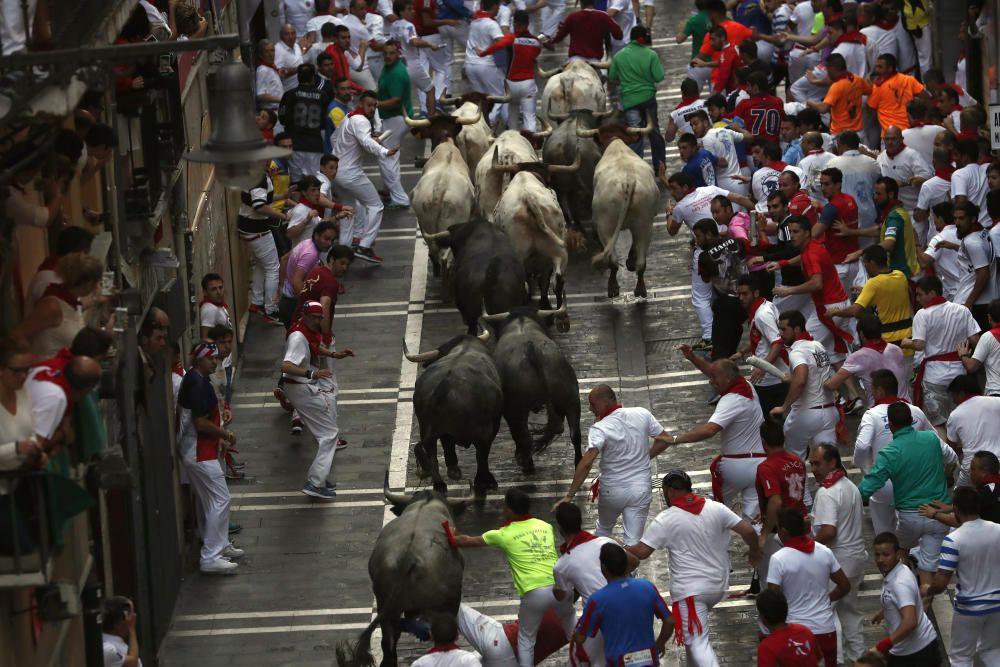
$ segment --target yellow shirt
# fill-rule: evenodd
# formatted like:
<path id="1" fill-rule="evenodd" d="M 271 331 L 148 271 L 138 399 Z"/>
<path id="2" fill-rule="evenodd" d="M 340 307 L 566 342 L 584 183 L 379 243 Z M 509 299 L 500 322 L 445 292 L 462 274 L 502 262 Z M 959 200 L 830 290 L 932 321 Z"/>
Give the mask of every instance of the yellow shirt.
<path id="1" fill-rule="evenodd" d="M 889 342 L 897 342 L 904 338 L 912 336 L 912 315 L 908 279 L 901 271 L 893 270 L 891 272 L 870 277 L 855 302 L 864 308 L 873 308 L 883 325 L 882 339 Z M 912 350 L 904 350 L 904 354 L 912 355 Z"/>
<path id="2" fill-rule="evenodd" d="M 516 520 L 496 530 L 488 531 L 481 536 L 487 544 L 500 548 L 504 553 L 513 576 L 515 586 L 520 596 L 541 587 L 554 585 L 553 567 L 558 557 L 555 545 L 555 540 L 552 526 L 546 522 L 535 518 L 521 520 Z"/>

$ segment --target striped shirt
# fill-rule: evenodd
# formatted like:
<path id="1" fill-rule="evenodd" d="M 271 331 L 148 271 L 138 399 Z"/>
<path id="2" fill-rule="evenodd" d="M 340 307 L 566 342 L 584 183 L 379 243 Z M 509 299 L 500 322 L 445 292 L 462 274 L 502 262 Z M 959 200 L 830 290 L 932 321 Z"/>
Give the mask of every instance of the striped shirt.
<path id="1" fill-rule="evenodd" d="M 1000 549 L 1000 525 L 978 519 L 963 524 L 943 539 L 938 569 L 957 573 L 957 587 L 955 599 L 955 612 L 962 615 L 977 616 L 1000 613 L 1000 568 L 996 567 L 996 556 Z"/>

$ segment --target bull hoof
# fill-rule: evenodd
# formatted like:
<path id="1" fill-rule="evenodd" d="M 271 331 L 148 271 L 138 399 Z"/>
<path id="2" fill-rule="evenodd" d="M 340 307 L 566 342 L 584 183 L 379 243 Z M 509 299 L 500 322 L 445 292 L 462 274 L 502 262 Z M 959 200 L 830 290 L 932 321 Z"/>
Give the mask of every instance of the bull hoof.
<path id="1" fill-rule="evenodd" d="M 474 484 L 474 491 L 477 496 L 485 496 L 489 491 L 498 489 L 500 487 L 492 473 L 488 473 L 477 475 Z"/>
<path id="2" fill-rule="evenodd" d="M 626 260 L 626 264 L 625 265 L 627 270 L 633 272 L 635 271 L 637 262 L 636 261 L 636 254 L 632 250 L 629 254 Z"/>
<path id="3" fill-rule="evenodd" d="M 535 474 L 535 467 L 530 452 L 523 452 L 516 454 L 516 459 L 522 470 L 526 474 Z"/>
<path id="4" fill-rule="evenodd" d="M 608 288 L 608 298 L 617 298 L 620 294 L 620 289 L 617 283 L 613 284 L 609 283 Z"/>
<path id="5" fill-rule="evenodd" d="M 570 322 L 569 318 L 562 318 L 557 321 L 556 325 L 557 329 L 560 333 L 565 333 L 569 332 L 570 328 Z"/>
<path id="6" fill-rule="evenodd" d="M 447 495 L 447 484 L 443 481 L 438 481 L 433 483 L 433 487 L 434 491 L 443 495 Z"/>
<path id="7" fill-rule="evenodd" d="M 448 477 L 453 480 L 460 480 L 462 477 L 461 468 L 457 465 L 448 467 L 447 472 Z"/>
<path id="8" fill-rule="evenodd" d="M 647 291 L 645 286 L 641 286 L 641 287 L 637 285 L 633 292 L 635 297 L 640 298 L 647 298 Z"/>

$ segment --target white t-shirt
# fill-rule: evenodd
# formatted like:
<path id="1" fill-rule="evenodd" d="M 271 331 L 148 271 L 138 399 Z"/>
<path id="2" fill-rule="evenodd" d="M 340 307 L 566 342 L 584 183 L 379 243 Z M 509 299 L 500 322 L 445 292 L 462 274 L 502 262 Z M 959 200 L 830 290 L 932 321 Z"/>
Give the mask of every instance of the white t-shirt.
<path id="1" fill-rule="evenodd" d="M 910 400 L 909 370 L 902 349 L 897 345 L 889 343 L 882 353 L 870 348 L 863 347 L 851 353 L 846 357 L 842 368 L 853 375 L 861 381 L 866 391 L 867 401 L 870 406 L 874 402 L 871 377 L 874 372 L 881 369 L 891 370 L 896 377 L 899 389 L 899 395 L 905 399 Z"/>
<path id="2" fill-rule="evenodd" d="M 928 165 L 932 165 L 934 142 L 937 135 L 945 129 L 938 125 L 925 125 L 918 127 L 912 127 L 902 131 L 904 144 L 918 153 Z"/>
<path id="3" fill-rule="evenodd" d="M 679 106 L 669 113 L 674 122 L 678 134 L 678 138 L 683 134 L 692 132 L 690 124 L 684 117 L 696 111 L 705 109 L 705 100 L 698 99 L 693 102 L 683 107 Z"/>
<path id="4" fill-rule="evenodd" d="M 967 474 L 974 454 L 979 451 L 986 450 L 1000 456 L 1000 439 L 996 438 L 1000 430 L 1000 397 L 990 396 L 973 396 L 957 406 L 952 412 L 947 421 L 947 436 L 950 441 L 961 443 L 962 451 L 961 469 Z M 988 334 L 982 338 L 993 336 Z"/>
<path id="5" fill-rule="evenodd" d="M 408 66 L 417 65 L 420 61 L 420 49 L 410 43 L 411 41 L 419 37 L 414 24 L 402 18 L 400 18 L 393 23 L 390 29 L 391 37 L 401 45 L 401 49 L 402 55 Z"/>
<path id="6" fill-rule="evenodd" d="M 256 70 L 255 83 L 255 91 L 257 95 L 269 95 L 280 99 L 284 93 L 284 89 L 282 80 L 278 73 L 273 69 L 264 65 L 259 65 Z M 273 102 L 259 103 L 259 107 L 269 109 L 278 110 L 279 102 L 275 101 Z"/>
<path id="7" fill-rule="evenodd" d="M 287 361 L 301 368 L 307 366 L 314 374 L 320 369 L 312 363 L 312 360 L 308 341 L 302 332 L 298 331 L 294 331 L 288 336 L 283 361 Z M 303 377 L 290 375 L 283 373 L 282 378 L 289 379 L 299 383 L 314 382 L 318 379 L 313 376 L 312 380 L 307 380 Z"/>
<path id="8" fill-rule="evenodd" d="M 644 532 L 640 542 L 654 549 L 664 549 L 669 552 L 670 574 L 670 596 L 673 601 L 678 602 L 690 596 L 716 594 L 728 588 L 730 564 L 729 551 L 729 531 L 742 520 L 726 506 L 711 499 L 705 499 L 705 504 L 701 512 L 696 515 L 674 506 L 658 514 Z"/>
<path id="9" fill-rule="evenodd" d="M 291 230 L 304 225 L 302 232 L 295 239 L 294 244 L 310 239 L 315 228 L 321 220 L 321 217 L 315 213 L 314 209 L 303 203 L 297 203 L 290 212 L 288 218 L 287 229 Z"/>
<path id="10" fill-rule="evenodd" d="M 64 391 L 56 383 L 34 379 L 37 375 L 45 369 L 37 367 L 32 369 L 26 384 L 29 393 L 31 398 L 32 416 L 35 432 L 39 436 L 46 439 L 50 439 L 59 427 L 66 411 L 68 403 Z"/>
<path id="11" fill-rule="evenodd" d="M 935 273 L 941 279 L 945 298 L 960 303 L 955 297 L 965 276 L 965 271 L 959 260 L 959 251 L 950 249 L 940 248 L 938 244 L 942 241 L 946 241 L 959 245 L 960 241 L 957 235 L 957 229 L 955 225 L 951 224 L 942 228 L 928 243 L 925 253 L 934 260 Z"/>
<path id="12" fill-rule="evenodd" d="M 834 544 L 830 547 L 834 555 L 850 577 L 861 573 L 868 557 L 862 532 L 863 516 L 863 507 L 861 495 L 856 485 L 845 476 L 828 488 L 818 487 L 815 493 L 812 510 L 812 523 L 815 533 L 821 527 L 827 525 L 835 527 L 837 532 Z"/>
<path id="13" fill-rule="evenodd" d="M 722 444 L 721 453 L 725 455 L 756 453 L 764 454 L 760 436 L 760 426 L 764 420 L 755 389 L 752 398 L 747 398 L 735 392 L 728 393 L 720 398 L 709 421 L 721 427 L 720 439 Z"/>
<path id="14" fill-rule="evenodd" d="M 956 351 L 959 344 L 980 331 L 980 327 L 969 310 L 963 305 L 950 302 L 946 302 L 918 310 L 913 317 L 912 339 L 925 341 L 924 358 L 927 358 Z M 966 373 L 961 361 L 938 361 L 927 361 L 924 367 L 924 382 L 939 385 L 946 385 L 956 376 Z M 997 357 L 995 361 L 1000 364 L 1000 345 L 996 345 Z M 1000 365 L 997 370 L 997 387 L 1000 391 Z M 988 336 L 980 339 L 980 346 Z"/>
<path id="15" fill-rule="evenodd" d="M 321 41 L 321 34 L 322 26 L 328 23 L 332 23 L 336 25 L 343 25 L 343 21 L 338 17 L 331 15 L 320 15 L 309 19 L 306 24 L 306 33 L 314 33 L 317 42 Z M 313 58 L 315 61 L 315 56 Z"/>
<path id="16" fill-rule="evenodd" d="M 970 233 L 963 238 L 958 253 L 960 265 L 963 271 L 960 286 L 953 301 L 964 304 L 971 293 L 975 282 L 975 269 L 989 267 L 989 276 L 986 283 L 975 302 L 977 305 L 990 303 L 996 296 L 997 287 L 996 282 L 996 270 L 995 253 L 987 230 Z"/>
<path id="17" fill-rule="evenodd" d="M 813 340 L 798 340 L 793 343 L 789 350 L 789 367 L 793 373 L 798 366 L 804 364 L 808 366 L 808 377 L 802 393 L 793 406 L 800 408 L 816 408 L 834 402 L 833 393 L 823 387 L 824 383 L 833 375 L 828 352 L 820 342 Z"/>
<path id="18" fill-rule="evenodd" d="M 803 0 L 797 3 L 792 13 L 791 22 L 794 26 L 794 34 L 802 36 L 811 34 L 815 13 L 809 0 Z"/>
<path id="19" fill-rule="evenodd" d="M 1000 524 L 980 519 L 964 523 L 944 538 L 938 569 L 955 572 L 957 576 L 957 587 L 955 601 L 955 612 L 961 615 L 1000 612 L 1000 568 L 996 567 L 997 554 L 1000 550 Z"/>
<path id="20" fill-rule="evenodd" d="M 986 200 L 989 190 L 987 176 L 979 164 L 973 163 L 956 170 L 952 175 L 952 185 L 951 194 L 952 198 L 964 196 L 979 207 L 979 222 L 984 228 L 988 228 L 993 224 L 986 208 Z"/>
<path id="21" fill-rule="evenodd" d="M 419 658 L 412 663 L 412 667 L 481 667 L 481 657 L 478 653 L 457 649 L 447 651 L 430 653 Z"/>
<path id="22" fill-rule="evenodd" d="M 228 311 L 225 307 L 210 302 L 206 302 L 200 305 L 199 314 L 199 318 L 200 326 L 210 328 L 219 325 L 224 325 L 233 330 L 232 321 Z M 232 353 L 222 360 L 221 368 L 227 368 L 232 366 Z"/>
<path id="23" fill-rule="evenodd" d="M 128 645 L 120 636 L 107 633 L 102 633 L 103 655 L 103 663 L 104 667 L 121 667 L 124 663 L 129 651 Z M 142 663 L 140 658 L 139 667 L 141 667 Z"/>
<path id="24" fill-rule="evenodd" d="M 802 186 L 806 189 L 810 197 L 817 200 L 822 204 L 826 204 L 827 200 L 819 188 L 819 181 L 820 173 L 835 156 L 831 153 L 825 151 L 806 154 L 799 162 L 798 167 L 802 170 L 803 174 L 801 181 Z"/>
<path id="25" fill-rule="evenodd" d="M 650 487 L 650 476 L 649 439 L 661 434 L 665 430 L 649 411 L 640 407 L 620 408 L 591 425 L 588 436 L 588 448 L 599 449 L 602 485 L 608 485 L 623 488 L 636 485 Z"/>
<path id="26" fill-rule="evenodd" d="M 727 128 L 713 128 L 708 130 L 706 134 L 700 141 L 701 145 L 709 152 L 727 161 L 727 166 L 723 168 L 716 167 L 717 178 L 732 179 L 740 175 L 739 157 L 736 151 L 735 144 L 743 141 L 743 135 Z"/>
<path id="27" fill-rule="evenodd" d="M 921 184 L 917 199 L 916 208 L 925 211 L 932 212 L 933 207 L 938 204 L 947 201 L 951 200 L 951 181 L 943 179 L 938 176 L 935 176 Z M 933 213 L 931 213 L 931 220 L 933 220 Z"/>
<path id="28" fill-rule="evenodd" d="M 934 174 L 931 167 L 918 152 L 908 147 L 904 147 L 904 149 L 894 157 L 890 157 L 887 151 L 881 152 L 876 160 L 884 176 L 893 178 L 899 184 L 899 198 L 905 208 L 911 213 L 917 202 L 919 189 L 909 184 L 910 179 L 916 176 L 929 179 Z"/>
<path id="29" fill-rule="evenodd" d="M 1000 343 L 990 332 L 981 336 L 973 353 L 973 357 L 985 367 L 986 379 L 985 394 L 990 395 L 1000 395 Z"/>
<path id="30" fill-rule="evenodd" d="M 728 190 L 715 186 L 704 186 L 697 188 L 677 202 L 673 210 L 673 217 L 675 221 L 680 222 L 687 226 L 689 230 L 693 230 L 693 226 L 700 220 L 706 218 L 711 219 L 711 200 L 719 195 L 728 196 Z"/>
<path id="31" fill-rule="evenodd" d="M 609 0 L 607 4 L 607 9 L 609 13 L 612 9 L 618 11 L 612 18 L 621 29 L 623 33 L 623 40 L 613 40 L 619 44 L 628 42 L 631 31 L 636 24 L 636 18 L 632 6 L 631 0 Z"/>
<path id="32" fill-rule="evenodd" d="M 600 558 L 600 550 L 604 544 L 615 543 L 610 537 L 599 537 L 577 545 L 568 553 L 560 555 L 553 568 L 555 583 L 554 588 L 570 594 L 574 589 L 582 596 L 582 603 L 585 608 L 591 594 L 607 585 L 607 581 L 601 571 Z"/>
<path id="33" fill-rule="evenodd" d="M 298 84 L 297 75 L 294 71 L 300 65 L 304 63 L 303 54 L 300 46 L 296 41 L 291 48 L 280 40 L 275 43 L 275 66 L 279 68 L 288 68 L 293 70 L 292 74 L 283 78 L 282 83 L 284 92 L 294 89 Z"/>
<path id="34" fill-rule="evenodd" d="M 798 623 L 806 626 L 815 634 L 824 634 L 836 631 L 833 608 L 828 595 L 830 577 L 842 568 L 830 549 L 819 543 L 815 543 L 814 551 L 810 554 L 788 547 L 783 547 L 772 556 L 769 565 L 767 583 L 780 585 L 788 603 L 787 623 Z"/>
<path id="35" fill-rule="evenodd" d="M 503 37 L 503 33 L 495 18 L 478 18 L 471 22 L 469 28 L 469 34 L 466 44 L 466 66 L 484 66 L 496 68 L 495 62 L 492 56 L 479 57 L 476 50 L 482 50 L 492 45 L 495 41 Z"/>
<path id="36" fill-rule="evenodd" d="M 876 25 L 870 25 L 860 30 L 867 38 L 869 41 L 873 41 L 876 45 L 877 55 L 891 54 L 898 59 L 898 49 L 895 38 L 892 32 Z"/>
<path id="37" fill-rule="evenodd" d="M 765 165 L 757 169 L 753 174 L 751 180 L 751 190 L 754 199 L 757 203 L 757 210 L 766 211 L 767 198 L 770 194 L 778 189 L 779 185 L 778 181 L 781 172 Z"/>
<path id="38" fill-rule="evenodd" d="M 347 14 L 342 19 L 343 24 L 347 26 L 351 35 L 350 49 L 359 54 L 360 44 L 370 42 L 372 36 L 367 26 L 360 20 L 352 14 Z"/>
<path id="39" fill-rule="evenodd" d="M 867 473 L 876 460 L 878 452 L 893 440 L 893 435 L 888 426 L 887 408 L 889 404 L 884 403 L 874 406 L 865 412 L 860 421 L 856 438 L 854 461 L 863 472 Z M 912 421 L 912 426 L 915 430 L 936 432 L 923 411 L 915 405 L 909 405 Z M 954 451 L 949 445 L 939 438 L 942 454 L 942 464 L 946 465 L 958 462 Z"/>
<path id="40" fill-rule="evenodd" d="M 779 312 L 776 306 L 770 301 L 766 301 L 755 311 L 753 325 L 760 334 L 760 340 L 756 349 L 751 352 L 763 360 L 769 352 L 773 343 L 780 340 L 780 334 L 778 324 Z M 778 378 L 767 372 L 758 386 L 772 386 L 781 382 Z M 778 357 L 773 364 L 780 370 L 787 373 L 788 367 L 782 357 Z"/>
<path id="41" fill-rule="evenodd" d="M 509 30 L 513 31 L 513 13 L 518 10 L 524 10 L 526 6 L 525 0 L 515 0 L 509 3 L 501 2 L 497 10 L 496 19 L 501 28 L 505 27 Z"/>
<path id="42" fill-rule="evenodd" d="M 866 78 L 868 73 L 868 65 L 865 45 L 851 42 L 845 42 L 836 46 L 832 52 L 841 55 L 846 61 L 846 70 L 859 77 Z"/>
<path id="43" fill-rule="evenodd" d="M 916 577 L 904 563 L 898 563 L 889 574 L 885 576 L 881 596 L 881 604 L 887 628 L 890 634 L 898 628 L 902 620 L 901 610 L 906 607 L 913 607 L 917 615 L 917 627 L 907 636 L 892 646 L 890 653 L 895 656 L 907 656 L 919 651 L 937 639 L 937 633 L 924 611 L 918 583 Z"/>

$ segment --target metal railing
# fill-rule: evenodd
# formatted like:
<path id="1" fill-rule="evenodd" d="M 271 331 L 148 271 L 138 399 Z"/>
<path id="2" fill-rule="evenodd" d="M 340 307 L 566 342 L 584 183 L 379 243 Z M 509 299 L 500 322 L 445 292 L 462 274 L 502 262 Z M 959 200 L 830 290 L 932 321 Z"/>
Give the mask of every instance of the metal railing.
<path id="1" fill-rule="evenodd" d="M 50 579 L 51 559 L 49 501 L 45 471 L 37 470 L 0 471 L 0 589 L 45 585 Z"/>

